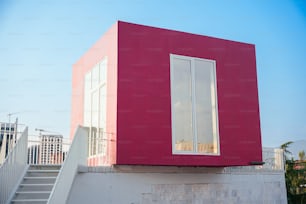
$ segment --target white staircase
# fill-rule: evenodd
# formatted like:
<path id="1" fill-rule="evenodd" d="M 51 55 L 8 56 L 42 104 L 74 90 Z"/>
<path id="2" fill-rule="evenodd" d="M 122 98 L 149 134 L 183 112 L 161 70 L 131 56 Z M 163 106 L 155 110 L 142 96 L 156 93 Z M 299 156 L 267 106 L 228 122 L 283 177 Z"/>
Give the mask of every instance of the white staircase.
<path id="1" fill-rule="evenodd" d="M 31 165 L 28 170 L 17 190 L 11 202 L 15 204 L 31 204 L 29 203 L 38 204 L 46 204 L 48 200 L 50 195 L 56 179 L 62 165 Z"/>

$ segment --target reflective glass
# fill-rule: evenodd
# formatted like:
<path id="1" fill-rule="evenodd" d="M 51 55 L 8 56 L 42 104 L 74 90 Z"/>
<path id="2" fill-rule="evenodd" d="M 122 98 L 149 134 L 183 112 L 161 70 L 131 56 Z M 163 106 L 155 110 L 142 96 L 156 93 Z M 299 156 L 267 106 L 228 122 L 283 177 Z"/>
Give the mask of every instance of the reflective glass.
<path id="1" fill-rule="evenodd" d="M 83 120 L 85 126 L 89 127 L 91 123 L 91 72 L 90 72 L 85 75 L 84 88 L 84 122 Z"/>
<path id="2" fill-rule="evenodd" d="M 98 115 L 99 111 L 99 94 L 98 90 L 96 90 L 92 92 L 92 104 L 91 121 L 91 126 L 97 128 L 98 128 L 98 121 L 99 113 Z"/>
<path id="3" fill-rule="evenodd" d="M 106 83 L 106 76 L 107 72 L 106 71 L 107 61 L 105 58 L 100 64 L 100 72 L 99 70 L 100 78 L 100 83 L 103 82 L 101 83 Z"/>
<path id="4" fill-rule="evenodd" d="M 106 82 L 107 58 L 105 57 L 102 62 L 98 63 L 97 65 L 93 67 L 89 73 L 85 75 L 84 84 L 84 126 L 90 127 L 89 141 L 89 153 L 91 156 L 96 155 L 105 155 L 106 153 L 107 140 L 106 127 Z"/>
<path id="5" fill-rule="evenodd" d="M 180 153 L 184 152 L 208 154 L 219 154 L 219 149 L 218 121 L 217 110 L 216 87 L 216 68 L 215 61 L 184 56 L 175 55 L 171 55 L 171 88 L 172 122 L 172 136 L 174 153 Z"/>
<path id="6" fill-rule="evenodd" d="M 198 152 L 202 152 L 213 153 L 214 151 L 214 140 L 213 125 L 212 120 L 213 122 L 212 114 L 213 110 L 212 103 L 212 92 L 214 92 L 213 66 L 212 62 L 201 60 L 195 60 L 194 68 L 195 72 L 194 79 L 195 77 L 195 104 L 196 124 L 197 132 Z"/>
<path id="7" fill-rule="evenodd" d="M 105 128 L 106 120 L 106 86 L 103 86 L 99 88 L 100 104 L 99 115 L 100 113 L 99 120 L 99 127 L 101 128 Z"/>
<path id="8" fill-rule="evenodd" d="M 99 65 L 96 65 L 92 70 L 92 88 L 96 88 L 98 86 L 99 82 Z"/>
<path id="9" fill-rule="evenodd" d="M 191 85 L 191 64 L 190 60 L 176 59 L 173 62 L 174 69 L 172 73 L 172 85 L 171 89 L 172 93 L 172 106 L 173 104 L 172 110 L 174 111 L 173 118 L 174 125 L 175 143 L 175 149 L 178 151 L 193 151 L 193 136 L 192 113 L 192 102 L 191 98 L 192 94 Z"/>

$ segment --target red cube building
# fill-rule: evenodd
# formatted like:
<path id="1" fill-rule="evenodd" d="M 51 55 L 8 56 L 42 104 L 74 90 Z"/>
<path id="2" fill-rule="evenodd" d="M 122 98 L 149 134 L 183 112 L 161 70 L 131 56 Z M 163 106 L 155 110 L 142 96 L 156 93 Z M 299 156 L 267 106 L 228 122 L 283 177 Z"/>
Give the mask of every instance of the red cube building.
<path id="1" fill-rule="evenodd" d="M 98 161 L 104 165 L 156 165 L 189 166 L 230 166 L 255 164 L 262 161 L 262 153 L 255 54 L 255 45 L 187 33 L 133 24 L 119 21 L 73 66 L 73 83 L 71 133 L 73 133 L 78 125 L 88 126 L 90 130 L 90 138 L 92 142 L 89 154 L 92 156 L 89 162 L 93 163 Z"/>

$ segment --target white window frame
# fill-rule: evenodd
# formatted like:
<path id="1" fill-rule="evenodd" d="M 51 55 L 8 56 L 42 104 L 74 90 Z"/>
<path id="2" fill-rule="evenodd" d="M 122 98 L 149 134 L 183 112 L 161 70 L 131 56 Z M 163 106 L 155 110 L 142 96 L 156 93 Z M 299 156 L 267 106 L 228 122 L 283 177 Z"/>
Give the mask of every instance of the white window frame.
<path id="1" fill-rule="evenodd" d="M 170 79 L 171 106 L 171 113 L 172 121 L 171 119 L 172 135 L 172 154 L 185 155 L 203 155 L 216 156 L 220 156 L 220 141 L 219 130 L 218 109 L 217 92 L 217 88 L 216 65 L 216 61 L 214 60 L 194 57 L 179 55 L 170 53 Z M 211 110 L 215 112 L 216 135 L 216 139 L 217 147 L 217 153 L 203 152 L 198 152 L 197 130 L 196 126 L 197 122 L 196 113 L 196 102 L 195 97 L 196 99 L 195 86 L 195 60 L 205 61 L 213 64 L 213 68 L 214 84 L 215 107 Z M 174 65 L 174 59 L 187 60 L 191 62 L 191 70 L 192 98 L 192 124 L 193 130 L 192 128 L 193 134 L 193 151 L 182 151 L 176 150 L 175 146 L 176 141 L 175 134 L 175 124 L 173 119 L 175 114 L 174 111 L 174 104 L 172 100 L 172 89 L 171 89 L 174 85 Z"/>

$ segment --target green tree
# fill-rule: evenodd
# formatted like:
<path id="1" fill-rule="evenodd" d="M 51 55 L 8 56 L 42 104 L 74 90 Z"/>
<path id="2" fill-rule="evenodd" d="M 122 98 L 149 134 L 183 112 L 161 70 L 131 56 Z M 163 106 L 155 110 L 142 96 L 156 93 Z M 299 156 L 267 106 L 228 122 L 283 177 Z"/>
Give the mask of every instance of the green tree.
<path id="1" fill-rule="evenodd" d="M 290 141 L 288 142 L 287 142 L 281 145 L 280 148 L 283 150 L 284 154 L 284 158 L 286 162 L 289 158 L 288 157 L 288 155 L 292 155 L 292 153 L 288 150 L 289 146 L 294 142 Z"/>
<path id="2" fill-rule="evenodd" d="M 288 160 L 288 154 L 292 153 L 287 149 L 292 142 L 288 142 L 280 146 L 284 151 L 284 155 L 286 155 L 286 159 L 285 164 L 286 162 L 285 173 L 286 186 L 287 192 L 288 204 L 306 204 L 306 190 L 305 186 L 306 182 L 306 169 L 305 152 L 300 150 L 299 154 L 300 160 L 294 160 L 292 157 L 291 160 Z"/>
<path id="3" fill-rule="evenodd" d="M 299 155 L 299 157 L 300 161 L 304 161 L 305 159 L 305 151 L 303 150 L 304 151 L 300 151 L 298 155 Z"/>

